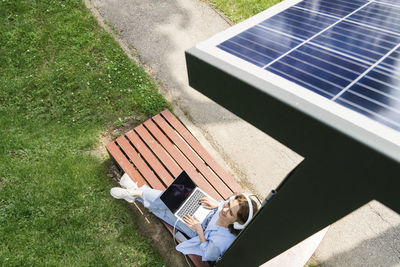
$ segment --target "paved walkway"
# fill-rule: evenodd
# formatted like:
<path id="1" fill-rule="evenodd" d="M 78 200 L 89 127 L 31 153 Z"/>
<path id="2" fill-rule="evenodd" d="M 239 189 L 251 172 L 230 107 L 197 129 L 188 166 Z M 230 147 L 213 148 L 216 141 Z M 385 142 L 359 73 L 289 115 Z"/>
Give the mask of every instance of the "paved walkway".
<path id="1" fill-rule="evenodd" d="M 121 37 L 127 44 L 135 48 L 142 63 L 150 68 L 152 73 L 162 84 L 163 93 L 174 106 L 184 112 L 193 124 L 201 130 L 199 135 L 205 136 L 214 148 L 219 152 L 240 181 L 262 196 L 277 186 L 284 176 L 300 161 L 300 157 L 260 131 L 219 106 L 207 98 L 188 86 L 185 58 L 184 51 L 189 48 L 217 33 L 231 26 L 203 1 L 193 1 L 184 0 L 168 1 L 158 0 L 154 1 L 136 0 L 91 0 L 99 8 L 100 12 L 118 30 Z"/>
<path id="2" fill-rule="evenodd" d="M 173 1 L 159 0 L 91 0 L 102 15 L 111 23 L 124 43 L 136 52 L 139 59 L 160 83 L 162 92 L 173 105 L 177 114 L 200 141 L 222 165 L 227 167 L 243 187 L 263 197 L 278 185 L 286 175 L 303 159 L 297 154 L 213 102 L 188 86 L 184 51 L 217 33 L 229 27 L 229 23 L 203 1 L 191 0 L 177 0 Z M 315 254 L 315 259 L 327 266 L 367 266 L 365 258 L 375 250 L 375 244 L 379 249 L 378 264 L 373 266 L 394 266 L 393 262 L 400 262 L 400 242 L 393 244 L 392 239 L 399 241 L 400 216 L 376 204 L 370 204 L 331 227 L 322 244 Z M 356 227 L 360 218 L 375 221 L 371 224 L 366 222 L 362 230 Z M 388 246 L 381 246 L 379 242 L 389 242 Z M 292 266 L 289 256 L 286 266 Z M 378 229 L 374 233 L 369 229 Z M 313 246 L 319 242 L 314 240 Z M 356 234 L 353 226 L 358 229 Z M 292 252 L 291 257 L 297 257 Z"/>

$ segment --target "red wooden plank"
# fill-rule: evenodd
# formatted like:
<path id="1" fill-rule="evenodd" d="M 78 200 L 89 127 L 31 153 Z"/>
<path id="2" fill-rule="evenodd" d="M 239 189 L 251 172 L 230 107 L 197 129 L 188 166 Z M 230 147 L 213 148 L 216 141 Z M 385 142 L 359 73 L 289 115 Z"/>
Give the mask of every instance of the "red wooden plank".
<path id="1" fill-rule="evenodd" d="M 109 152 L 114 159 L 123 170 L 126 173 L 136 182 L 137 182 L 139 187 L 145 184 L 147 184 L 146 182 L 143 178 L 136 170 L 133 166 L 121 151 L 118 147 L 115 142 L 110 142 L 106 147 Z"/>
<path id="2" fill-rule="evenodd" d="M 174 179 L 154 155 L 143 142 L 137 134 L 133 131 L 129 131 L 126 135 L 135 147 L 136 149 L 151 167 L 157 175 L 167 186 L 171 184 L 172 183 Z"/>
<path id="3" fill-rule="evenodd" d="M 200 143 L 181 122 L 168 110 L 165 110 L 161 113 L 163 116 L 185 140 L 209 166 L 220 178 L 233 192 L 242 192 L 243 190 L 239 184 L 218 164 L 204 148 Z"/>
<path id="4" fill-rule="evenodd" d="M 206 165 L 203 161 L 194 151 L 189 148 L 188 144 L 183 141 L 182 139 L 160 115 L 157 115 L 152 118 L 157 124 L 182 152 L 190 161 L 202 174 L 216 190 L 218 192 L 222 195 L 225 199 L 232 195 L 232 192 L 228 186 L 222 182 L 220 178 L 213 173 Z"/>
<path id="5" fill-rule="evenodd" d="M 143 160 L 142 160 L 134 149 L 124 136 L 120 136 L 120 137 L 116 139 L 116 141 L 127 155 L 130 159 L 134 165 L 139 171 L 145 179 L 150 186 L 155 189 L 162 190 L 166 189 L 165 188 L 165 187 L 160 181 L 158 178 L 151 170 Z"/>
<path id="6" fill-rule="evenodd" d="M 201 256 L 190 254 L 188 254 L 188 255 L 190 259 L 196 267 L 211 267 L 211 265 L 207 262 L 202 261 L 202 260 Z"/>
<path id="7" fill-rule="evenodd" d="M 180 152 L 158 128 L 150 119 L 143 123 L 146 127 L 164 148 L 170 155 L 176 161 L 180 167 L 186 171 L 191 178 L 197 185 L 211 196 L 217 200 L 221 199 L 221 195 L 201 176 L 184 156 Z"/>
<path id="8" fill-rule="evenodd" d="M 140 125 L 135 128 L 136 133 L 144 140 L 144 141 L 150 148 L 154 153 L 160 160 L 172 175 L 176 178 L 182 171 L 182 169 L 178 166 L 176 162 L 174 162 L 164 149 L 158 143 L 151 135 L 143 125 Z"/>

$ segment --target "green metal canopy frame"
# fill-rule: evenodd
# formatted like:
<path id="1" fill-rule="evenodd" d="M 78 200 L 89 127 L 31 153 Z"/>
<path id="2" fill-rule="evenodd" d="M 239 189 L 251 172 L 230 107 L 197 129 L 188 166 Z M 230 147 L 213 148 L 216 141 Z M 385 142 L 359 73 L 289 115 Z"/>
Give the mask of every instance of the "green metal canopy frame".
<path id="1" fill-rule="evenodd" d="M 335 125 L 327 114 L 291 95 L 286 95 L 277 88 L 271 90 L 272 85 L 206 53 L 195 47 L 185 52 L 190 86 L 207 96 L 216 102 L 303 156 L 304 160 L 280 185 L 274 198 L 261 208 L 249 225 L 239 236 L 217 264 L 217 266 L 259 266 L 320 230 L 331 224 L 372 200 L 377 200 L 400 214 L 400 203 L 398 190 L 400 186 L 400 149 L 381 140 L 368 137 L 369 143 L 351 134 L 346 121 L 335 118 Z"/>

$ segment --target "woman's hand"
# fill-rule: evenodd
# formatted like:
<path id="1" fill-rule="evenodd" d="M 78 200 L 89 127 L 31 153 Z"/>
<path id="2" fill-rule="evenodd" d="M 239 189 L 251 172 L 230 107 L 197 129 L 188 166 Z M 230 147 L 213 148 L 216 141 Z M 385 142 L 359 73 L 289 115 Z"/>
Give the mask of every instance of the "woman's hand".
<path id="1" fill-rule="evenodd" d="M 199 221 L 196 217 L 188 215 L 187 214 L 184 218 L 185 223 L 193 230 L 198 234 L 199 238 L 201 243 L 206 242 L 203 229 Z"/>
<path id="2" fill-rule="evenodd" d="M 204 205 L 202 206 L 207 209 L 213 209 L 218 208 L 219 204 L 219 202 L 215 200 L 208 197 L 204 197 L 200 199 L 200 203 Z"/>
<path id="3" fill-rule="evenodd" d="M 199 220 L 195 217 L 193 216 L 187 215 L 184 217 L 184 221 L 188 226 L 190 228 L 196 232 L 199 233 L 199 232 L 203 232 L 203 230 Z"/>

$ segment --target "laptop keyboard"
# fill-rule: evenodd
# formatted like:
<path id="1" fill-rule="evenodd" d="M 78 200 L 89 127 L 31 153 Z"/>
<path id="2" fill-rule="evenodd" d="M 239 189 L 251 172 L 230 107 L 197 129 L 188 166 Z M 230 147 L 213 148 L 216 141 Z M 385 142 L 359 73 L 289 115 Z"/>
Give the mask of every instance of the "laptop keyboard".
<path id="1" fill-rule="evenodd" d="M 184 216 L 189 215 L 193 216 L 193 215 L 201 204 L 199 202 L 200 199 L 206 196 L 206 195 L 199 190 L 196 190 L 190 197 L 188 201 L 186 202 L 182 208 L 177 214 L 177 216 L 183 219 Z"/>

